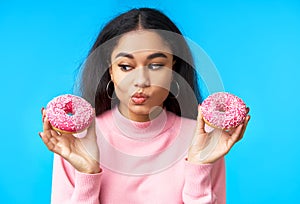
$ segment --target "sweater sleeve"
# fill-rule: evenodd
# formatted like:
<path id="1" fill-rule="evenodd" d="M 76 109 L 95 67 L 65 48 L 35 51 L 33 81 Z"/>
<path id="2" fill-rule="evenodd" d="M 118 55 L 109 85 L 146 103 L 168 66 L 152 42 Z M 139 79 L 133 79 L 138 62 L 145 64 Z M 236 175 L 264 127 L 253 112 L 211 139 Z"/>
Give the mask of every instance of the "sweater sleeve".
<path id="1" fill-rule="evenodd" d="M 225 164 L 224 157 L 212 164 L 208 164 L 198 165 L 190 163 L 185 160 L 185 181 L 183 191 L 183 202 L 186 204 L 200 204 L 198 203 L 205 204 L 226 204 L 226 196 L 225 173 Z"/>
<path id="2" fill-rule="evenodd" d="M 88 174 L 82 173 L 78 171 L 71 165 L 61 157 L 55 154 L 54 157 L 53 170 L 52 181 L 51 204 L 99 204 L 99 197 L 101 181 L 101 177 L 102 173 L 94 174 Z"/>

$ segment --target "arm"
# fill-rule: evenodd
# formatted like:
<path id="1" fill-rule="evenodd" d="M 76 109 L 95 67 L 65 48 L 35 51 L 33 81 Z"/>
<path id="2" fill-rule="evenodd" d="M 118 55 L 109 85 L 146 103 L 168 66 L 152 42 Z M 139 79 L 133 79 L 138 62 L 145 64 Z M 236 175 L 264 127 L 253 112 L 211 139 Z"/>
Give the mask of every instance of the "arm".
<path id="1" fill-rule="evenodd" d="M 224 204 L 226 203 L 226 195 L 225 172 L 225 163 L 223 157 L 211 164 L 199 164 L 201 165 L 191 163 L 187 161 L 185 163 L 185 180 L 182 197 L 183 197 L 183 202 L 187 204 L 200 204 L 198 203 L 205 204 L 209 204 L 213 203 Z"/>
<path id="2" fill-rule="evenodd" d="M 59 155 L 55 154 L 54 156 L 53 171 L 52 183 L 51 204 L 99 204 L 99 197 L 101 181 L 101 177 L 102 173 L 91 174 L 83 173 L 78 171 L 71 165 Z"/>
<path id="3" fill-rule="evenodd" d="M 99 204 L 99 196 L 101 180 L 101 169 L 99 165 L 99 152 L 96 139 L 95 126 L 94 122 L 85 133 L 81 133 L 86 135 L 82 138 L 75 137 L 71 134 L 59 133 L 53 130 L 49 122 L 45 116 L 45 111 L 43 111 L 43 132 L 39 133 L 47 148 L 55 154 L 53 167 L 52 190 L 52 204 Z"/>
<path id="4" fill-rule="evenodd" d="M 249 114 L 245 119 L 244 123 L 240 125 L 235 129 L 228 132 L 220 129 L 215 129 L 209 133 L 205 129 L 205 125 L 200 108 L 198 111 L 197 126 L 195 132 L 194 138 L 188 152 L 188 156 L 185 168 L 185 183 L 183 191 L 183 201 L 188 204 L 197 203 L 205 204 L 226 203 L 225 191 L 225 173 L 224 156 L 228 153 L 235 143 L 242 139 L 250 118 Z"/>

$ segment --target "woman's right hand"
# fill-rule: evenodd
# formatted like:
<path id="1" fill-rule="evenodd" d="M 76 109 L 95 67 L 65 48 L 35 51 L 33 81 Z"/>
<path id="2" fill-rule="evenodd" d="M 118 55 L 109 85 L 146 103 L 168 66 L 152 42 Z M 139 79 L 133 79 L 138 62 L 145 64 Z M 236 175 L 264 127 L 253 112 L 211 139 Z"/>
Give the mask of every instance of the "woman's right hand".
<path id="1" fill-rule="evenodd" d="M 99 164 L 99 151 L 97 143 L 95 127 L 95 120 L 87 130 L 86 136 L 82 138 L 76 138 L 71 134 L 67 134 L 63 133 L 61 134 L 54 130 L 52 128 L 50 124 L 45 115 L 47 113 L 43 108 L 42 112 L 43 132 L 39 133 L 43 141 L 49 150 L 59 155 L 69 162 L 76 170 L 83 173 L 87 173 L 92 174 L 101 172 Z"/>

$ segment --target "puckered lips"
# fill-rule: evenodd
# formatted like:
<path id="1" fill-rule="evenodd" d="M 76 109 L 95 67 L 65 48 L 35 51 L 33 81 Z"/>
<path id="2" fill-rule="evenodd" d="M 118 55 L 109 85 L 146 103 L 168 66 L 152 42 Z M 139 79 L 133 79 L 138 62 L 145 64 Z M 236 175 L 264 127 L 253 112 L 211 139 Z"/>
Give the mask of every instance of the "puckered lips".
<path id="1" fill-rule="evenodd" d="M 136 93 L 131 96 L 131 100 L 133 103 L 138 105 L 141 104 L 145 103 L 146 101 L 149 97 L 149 96 L 144 93 Z"/>

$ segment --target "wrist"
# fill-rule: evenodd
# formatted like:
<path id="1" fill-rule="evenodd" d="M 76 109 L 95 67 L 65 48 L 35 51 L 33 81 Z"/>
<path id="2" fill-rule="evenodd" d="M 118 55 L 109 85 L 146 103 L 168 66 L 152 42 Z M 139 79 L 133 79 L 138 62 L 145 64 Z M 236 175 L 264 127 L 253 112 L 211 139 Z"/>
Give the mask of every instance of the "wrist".
<path id="1" fill-rule="evenodd" d="M 99 165 L 99 163 L 95 160 L 86 158 L 84 159 L 80 158 L 82 159 L 77 160 L 77 162 L 71 162 L 69 159 L 68 161 L 77 171 L 82 173 L 89 174 L 96 174 L 101 172 L 102 170 Z"/>
<path id="2" fill-rule="evenodd" d="M 201 158 L 199 155 L 199 153 L 194 154 L 190 152 L 189 153 L 187 159 L 186 157 L 187 162 L 194 164 L 199 164 L 197 165 L 206 164 L 211 164 L 214 162 L 206 159 Z"/>
<path id="3" fill-rule="evenodd" d="M 97 174 L 101 172 L 102 171 L 100 167 L 97 168 L 89 169 L 88 170 L 80 171 L 81 173 L 90 174 Z"/>
<path id="4" fill-rule="evenodd" d="M 94 160 L 90 161 L 87 161 L 87 165 L 85 165 L 85 168 L 80 172 L 84 173 L 91 174 L 96 174 L 101 172 L 101 169 L 98 162 Z"/>
<path id="5" fill-rule="evenodd" d="M 99 166 L 99 165 L 88 166 L 88 165 L 83 167 L 81 166 L 80 168 L 76 168 L 77 171 L 85 174 L 96 174 L 101 172 L 102 170 Z"/>
<path id="6" fill-rule="evenodd" d="M 211 162 L 206 161 L 202 161 L 198 159 L 193 159 L 188 157 L 186 160 L 188 162 L 192 164 L 202 165 L 203 164 L 211 164 Z"/>

